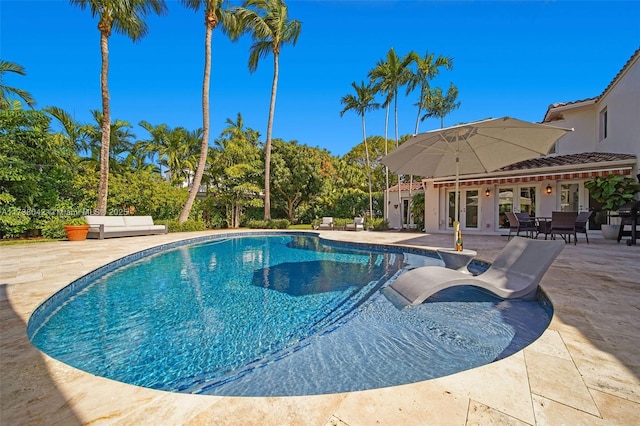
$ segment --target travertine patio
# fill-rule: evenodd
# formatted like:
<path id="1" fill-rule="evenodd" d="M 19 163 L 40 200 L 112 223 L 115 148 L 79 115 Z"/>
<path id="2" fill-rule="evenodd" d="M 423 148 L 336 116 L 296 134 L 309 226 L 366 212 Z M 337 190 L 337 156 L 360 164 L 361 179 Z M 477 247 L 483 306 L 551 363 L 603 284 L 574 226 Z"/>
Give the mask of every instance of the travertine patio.
<path id="1" fill-rule="evenodd" d="M 498 362 L 443 378 L 402 386 L 359 392 L 305 397 L 255 398 L 200 396 L 161 392 L 120 383 L 88 374 L 54 360 L 35 349 L 26 337 L 26 324 L 32 311 L 50 295 L 78 277 L 101 265 L 130 253 L 166 242 L 198 236 L 207 233 L 185 233 L 158 236 L 0 246 L 0 425 L 40 424 L 140 424 L 171 425 L 223 424 L 255 425 L 488 424 L 640 424 L 640 246 L 628 246 L 593 236 L 588 246 L 581 235 L 579 245 L 568 244 L 544 278 L 542 286 L 554 304 L 555 314 L 550 327 L 539 340 L 516 354 Z M 450 234 L 431 235 L 396 232 L 362 232 L 324 231 L 321 235 L 334 239 L 433 247 L 449 247 L 453 241 Z M 478 251 L 478 258 L 491 261 L 507 242 L 506 237 L 465 235 L 465 247 Z"/>

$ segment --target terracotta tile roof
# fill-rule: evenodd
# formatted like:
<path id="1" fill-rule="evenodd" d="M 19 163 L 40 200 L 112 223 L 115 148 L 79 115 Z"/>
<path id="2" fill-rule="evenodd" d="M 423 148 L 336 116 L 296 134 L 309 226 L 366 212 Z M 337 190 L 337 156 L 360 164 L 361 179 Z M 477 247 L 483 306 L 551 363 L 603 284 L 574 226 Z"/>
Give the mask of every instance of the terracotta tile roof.
<path id="1" fill-rule="evenodd" d="M 638 158 L 634 155 L 630 154 L 623 154 L 596 152 L 586 152 L 584 153 L 541 157 L 515 163 L 495 171 L 511 171 L 532 169 L 573 165 L 581 165 L 589 163 L 596 163 L 628 160 L 632 162 Z"/>
<path id="2" fill-rule="evenodd" d="M 422 183 L 420 182 L 413 182 L 412 192 L 418 191 L 422 191 L 423 190 Z M 400 190 L 408 192 L 410 188 L 410 184 L 408 183 L 401 183 L 400 186 Z M 390 193 L 391 192 L 397 192 L 398 190 L 398 186 L 397 184 L 389 188 Z"/>
<path id="3" fill-rule="evenodd" d="M 563 106 L 581 103 L 591 101 L 596 101 L 600 98 L 598 97 L 591 97 L 593 98 L 589 98 L 568 102 L 559 102 L 552 104 L 548 107 L 549 109 L 553 108 L 557 108 Z"/>

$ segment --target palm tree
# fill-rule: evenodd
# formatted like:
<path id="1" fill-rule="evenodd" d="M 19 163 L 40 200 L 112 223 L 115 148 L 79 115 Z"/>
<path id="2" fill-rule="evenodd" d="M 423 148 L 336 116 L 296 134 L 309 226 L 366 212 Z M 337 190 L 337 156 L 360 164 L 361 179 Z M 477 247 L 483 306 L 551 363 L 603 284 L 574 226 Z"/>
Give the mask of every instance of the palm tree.
<path id="1" fill-rule="evenodd" d="M 444 127 L 444 117 L 461 106 L 460 100 L 456 102 L 458 94 L 458 88 L 451 82 L 447 93 L 443 96 L 442 88 L 438 87 L 430 90 L 424 100 L 423 108 L 425 109 L 426 113 L 421 119 L 423 122 L 426 118 L 433 117 L 439 117 L 441 120 L 441 128 Z"/>
<path id="2" fill-rule="evenodd" d="M 206 165 L 208 154 L 210 126 L 210 104 L 209 99 L 212 43 L 212 33 L 221 23 L 221 28 L 224 34 L 228 34 L 231 39 L 236 39 L 239 34 L 239 30 L 235 23 L 237 23 L 231 10 L 223 8 L 224 0 L 181 0 L 184 6 L 197 12 L 201 7 L 204 9 L 205 21 L 205 59 L 202 92 L 202 105 L 203 117 L 202 138 L 200 148 L 200 153 L 195 174 L 188 198 L 179 216 L 179 222 L 183 223 L 188 219 L 200 186 Z"/>
<path id="3" fill-rule="evenodd" d="M 420 88 L 420 96 L 417 104 L 418 110 L 414 134 L 418 134 L 420 118 L 425 98 L 428 96 L 430 87 L 428 82 L 435 78 L 439 73 L 440 68 L 444 67 L 448 70 L 453 69 L 453 57 L 445 57 L 441 55 L 436 58 L 433 53 L 426 52 L 424 57 L 420 57 L 415 51 L 409 54 L 412 63 L 416 64 L 416 71 L 408 83 L 407 90 L 407 94 L 419 86 Z"/>
<path id="4" fill-rule="evenodd" d="M 213 162 L 212 168 L 214 173 L 212 179 L 217 192 L 216 199 L 223 203 L 227 211 L 227 218 L 229 226 L 233 228 L 239 228 L 243 209 L 247 206 L 258 206 L 261 200 L 256 196 L 260 191 L 259 180 L 262 173 L 262 161 L 260 157 L 260 149 L 258 145 L 259 137 L 259 132 L 245 127 L 242 116 L 239 112 L 235 122 L 228 118 L 226 122 L 229 126 L 222 130 L 221 137 L 215 140 L 216 147 L 211 155 Z"/>
<path id="5" fill-rule="evenodd" d="M 387 108 L 385 127 L 385 140 L 387 137 L 386 132 L 388 120 L 388 109 L 393 99 L 394 104 L 395 146 L 397 148 L 399 143 L 398 124 L 398 116 L 397 101 L 399 88 L 408 83 L 411 79 L 412 73 L 408 67 L 412 60 L 410 54 L 401 59 L 396 53 L 394 48 L 391 48 L 386 55 L 386 60 L 379 60 L 374 68 L 370 71 L 368 75 L 373 85 L 373 91 L 385 94 L 385 105 Z M 398 190 L 398 203 L 402 212 L 401 193 Z M 387 199 L 389 199 L 388 188 L 388 177 L 387 180 Z M 388 147 L 385 141 L 385 152 L 388 152 Z M 400 185 L 400 176 L 398 176 L 398 185 Z M 388 175 L 388 170 L 385 174 Z"/>
<path id="6" fill-rule="evenodd" d="M 58 143 L 69 146 L 73 148 L 75 153 L 79 155 L 88 149 L 87 133 L 85 130 L 85 126 L 73 119 L 66 111 L 61 108 L 53 106 L 43 108 L 43 111 L 47 113 L 56 119 L 62 127 L 62 131 L 53 136 L 60 142 Z"/>
<path id="7" fill-rule="evenodd" d="M 449 70 L 453 69 L 453 57 L 445 57 L 441 55 L 436 58 L 434 54 L 427 51 L 423 58 L 415 52 L 411 52 L 408 56 L 411 58 L 411 62 L 416 65 L 416 69 L 408 83 L 407 88 L 407 95 L 417 87 L 420 87 L 420 93 L 418 103 L 417 101 L 418 110 L 415 127 L 414 134 L 418 134 L 419 129 L 420 117 L 424 100 L 429 95 L 429 82 L 435 78 L 439 73 L 440 68 L 444 67 Z M 407 222 L 409 222 L 409 218 L 411 214 L 413 198 L 412 193 L 414 175 L 411 175 L 409 182 L 409 195 L 410 205 L 406 212 Z"/>
<path id="8" fill-rule="evenodd" d="M 171 182 L 176 185 L 185 185 L 190 188 L 196 187 L 196 192 L 199 188 L 201 184 L 194 185 L 195 178 L 192 171 L 195 171 L 201 155 L 200 151 L 203 134 L 203 129 L 197 129 L 193 131 L 189 131 L 181 126 L 167 131 L 165 142 L 160 148 L 158 153 L 162 164 L 166 165 L 169 170 L 171 177 Z"/>
<path id="9" fill-rule="evenodd" d="M 370 160 L 366 134 L 365 117 L 366 112 L 379 108 L 379 104 L 375 102 L 374 96 L 374 92 L 370 84 L 365 85 L 362 81 L 359 87 L 355 82 L 351 84 L 355 91 L 355 95 L 349 94 L 342 97 L 341 104 L 345 105 L 344 109 L 340 112 L 341 118 L 346 111 L 352 110 L 360 116 L 362 121 L 363 141 L 365 148 L 369 193 L 369 215 L 373 219 L 372 185 Z"/>
<path id="10" fill-rule="evenodd" d="M 109 164 L 109 148 L 111 120 L 110 111 L 110 101 L 108 83 L 109 55 L 108 40 L 113 30 L 130 38 L 135 42 L 145 35 L 149 29 L 143 19 L 151 12 L 161 15 L 167 10 L 164 0 L 70 0 L 71 4 L 76 5 L 83 10 L 89 8 L 93 17 L 99 17 L 98 28 L 100 35 L 100 41 L 102 62 L 101 67 L 102 131 L 100 165 L 100 179 L 97 210 L 99 215 L 105 215 L 107 207 Z"/>
<path id="11" fill-rule="evenodd" d="M 22 98 L 27 105 L 32 108 L 35 106 L 35 101 L 27 91 L 13 87 L 4 85 L 3 82 L 4 75 L 9 72 L 24 76 L 26 75 L 26 71 L 24 67 L 18 64 L 0 59 L 0 109 L 9 109 L 11 104 L 10 99 L 8 95 L 13 94 Z"/>
<path id="12" fill-rule="evenodd" d="M 161 176 L 163 175 L 162 164 L 163 166 L 161 153 L 166 145 L 167 134 L 170 130 L 166 124 L 153 125 L 145 120 L 139 121 L 139 126 L 146 130 L 151 135 L 151 139 L 143 140 L 137 142 L 139 150 L 145 154 L 150 159 L 157 162 L 159 166 L 159 172 Z"/>
<path id="13" fill-rule="evenodd" d="M 132 127 L 130 123 L 122 120 L 116 119 L 109 127 L 109 141 L 107 145 L 109 147 L 108 158 L 108 163 L 109 171 L 121 172 L 125 169 L 126 159 L 131 153 L 133 148 L 132 140 L 136 137 L 131 131 Z M 102 124 L 104 120 L 102 112 L 98 110 L 90 110 L 96 124 L 83 126 L 81 131 L 85 133 L 87 138 L 87 150 L 89 153 L 88 161 L 99 164 L 102 173 L 104 149 L 104 134 Z"/>
<path id="14" fill-rule="evenodd" d="M 246 0 L 241 8 L 237 10 L 238 16 L 244 28 L 252 33 L 253 43 L 250 48 L 249 65 L 249 71 L 252 73 L 256 71 L 260 59 L 266 57 L 271 53 L 274 59 L 274 70 L 265 147 L 265 157 L 264 220 L 271 220 L 270 203 L 270 171 L 272 131 L 274 115 L 279 69 L 279 56 L 283 45 L 290 44 L 295 45 L 301 30 L 301 22 L 289 19 L 287 6 L 283 0 Z"/>

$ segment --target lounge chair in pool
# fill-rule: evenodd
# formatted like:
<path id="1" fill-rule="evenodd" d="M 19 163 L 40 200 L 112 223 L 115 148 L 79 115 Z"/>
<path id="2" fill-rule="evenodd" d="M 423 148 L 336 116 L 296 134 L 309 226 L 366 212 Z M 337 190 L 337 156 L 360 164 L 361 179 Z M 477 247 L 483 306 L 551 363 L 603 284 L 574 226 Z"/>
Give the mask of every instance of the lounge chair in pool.
<path id="1" fill-rule="evenodd" d="M 329 230 L 333 230 L 334 228 L 334 224 L 333 217 L 323 217 L 321 222 L 318 227 L 319 230 L 324 230 L 328 229 Z"/>
<path id="2" fill-rule="evenodd" d="M 352 230 L 354 231 L 365 230 L 365 218 L 361 217 L 355 217 L 353 223 L 349 223 L 345 225 L 345 230 Z"/>
<path id="3" fill-rule="evenodd" d="M 467 285 L 479 287 L 505 299 L 517 298 L 524 299 L 533 299 L 543 276 L 564 247 L 564 242 L 556 240 L 536 240 L 516 236 L 510 240 L 488 269 L 476 277 L 459 271 L 438 266 L 428 266 L 416 268 L 402 274 L 389 286 L 382 291 L 392 303 L 398 307 L 417 306 L 438 291 L 455 286 Z"/>

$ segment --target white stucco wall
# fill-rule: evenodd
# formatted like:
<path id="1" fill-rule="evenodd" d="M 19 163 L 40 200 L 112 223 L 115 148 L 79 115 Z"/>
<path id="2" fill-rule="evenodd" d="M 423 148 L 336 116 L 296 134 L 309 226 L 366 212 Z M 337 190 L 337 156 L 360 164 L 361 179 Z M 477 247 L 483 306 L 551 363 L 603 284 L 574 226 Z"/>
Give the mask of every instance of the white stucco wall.
<path id="1" fill-rule="evenodd" d="M 593 117 L 596 113 L 597 109 L 595 104 L 591 104 L 583 107 L 569 109 L 563 112 L 564 119 L 552 122 L 550 124 L 558 127 L 573 128 L 574 131 L 566 134 L 558 141 L 556 154 L 561 155 L 573 154 L 585 152 L 598 152 L 596 145 L 597 139 L 597 127 Z"/>
<path id="2" fill-rule="evenodd" d="M 640 158 L 640 60 L 636 60 L 621 77 L 616 85 L 600 99 L 597 105 L 598 109 L 595 113 L 594 121 L 598 122 L 600 113 L 606 106 L 608 113 L 608 134 L 606 139 L 598 143 L 598 151 L 603 152 L 625 153 L 634 154 Z"/>
<path id="3" fill-rule="evenodd" d="M 586 152 L 600 152 L 633 154 L 640 158 L 640 61 L 636 59 L 608 92 L 594 104 L 570 106 L 562 111 L 563 119 L 548 124 L 560 127 L 574 128 L 574 132 L 565 135 L 558 143 L 557 155 L 572 154 Z M 600 114 L 606 108 L 608 115 L 607 138 L 601 141 L 600 137 L 601 125 Z"/>
<path id="4" fill-rule="evenodd" d="M 402 229 L 401 214 L 406 217 L 407 213 L 403 209 L 401 212 L 401 204 L 406 200 L 411 200 L 409 199 L 422 191 L 417 190 L 413 190 L 410 197 L 409 191 L 401 191 L 400 198 L 402 199 L 398 200 L 398 191 L 390 191 L 388 201 L 385 192 L 384 201 L 388 208 L 386 220 L 387 220 L 391 229 Z M 413 222 L 408 225 L 413 227 Z"/>

